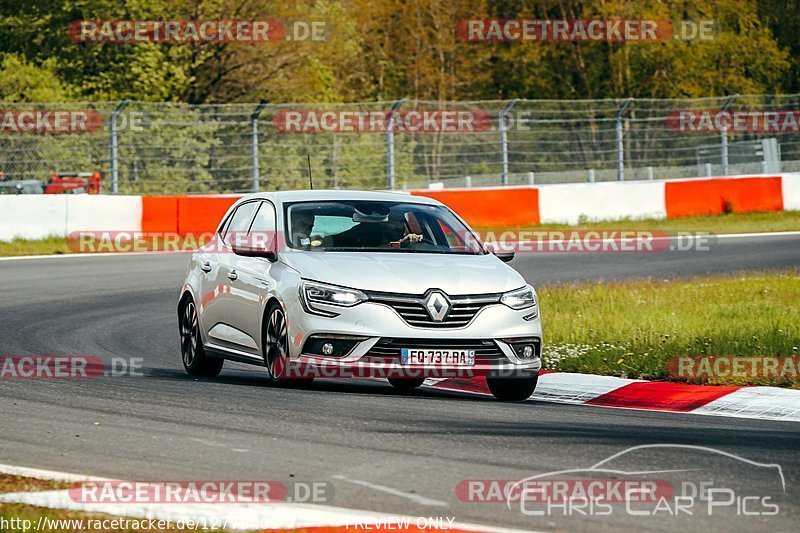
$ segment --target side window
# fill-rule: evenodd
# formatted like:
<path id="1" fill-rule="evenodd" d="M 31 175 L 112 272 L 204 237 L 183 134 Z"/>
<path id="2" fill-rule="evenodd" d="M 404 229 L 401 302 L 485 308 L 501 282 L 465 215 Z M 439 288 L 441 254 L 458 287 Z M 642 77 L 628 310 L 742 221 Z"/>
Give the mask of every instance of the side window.
<path id="1" fill-rule="evenodd" d="M 440 219 L 438 222 L 441 230 L 445 237 L 447 241 L 449 248 L 454 249 L 462 249 L 465 247 L 462 238 L 448 225 L 444 221 Z"/>
<path id="2" fill-rule="evenodd" d="M 241 205 L 237 208 L 231 217 L 226 229 L 224 230 L 223 241 L 229 244 L 230 240 L 229 237 L 238 234 L 245 235 L 249 229 L 255 211 L 259 204 L 258 202 L 249 202 Z"/>
<path id="3" fill-rule="evenodd" d="M 225 219 L 223 224 L 218 231 L 220 238 L 223 238 L 230 224 L 231 220 L 233 217 L 231 216 L 226 219 Z"/>
<path id="4" fill-rule="evenodd" d="M 411 233 L 420 234 L 422 233 L 422 228 L 417 216 L 413 211 L 408 211 L 404 216 L 406 220 L 408 228 Z"/>
<path id="5" fill-rule="evenodd" d="M 248 235 L 251 243 L 254 244 L 258 243 L 261 247 L 266 247 L 274 240 L 276 229 L 276 214 L 274 206 L 269 202 L 261 202 L 261 203 L 252 224 Z"/>

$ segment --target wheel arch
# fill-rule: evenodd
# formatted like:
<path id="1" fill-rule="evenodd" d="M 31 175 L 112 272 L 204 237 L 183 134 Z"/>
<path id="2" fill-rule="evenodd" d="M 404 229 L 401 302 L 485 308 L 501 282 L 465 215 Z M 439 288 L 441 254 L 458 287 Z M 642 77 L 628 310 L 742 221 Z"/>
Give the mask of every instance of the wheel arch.
<path id="1" fill-rule="evenodd" d="M 266 344 L 265 340 L 266 332 L 267 314 L 273 303 L 277 303 L 280 306 L 285 309 L 285 307 L 278 297 L 274 295 L 270 295 L 265 302 L 261 316 L 260 327 L 260 349 L 262 357 L 266 357 Z"/>
<path id="2" fill-rule="evenodd" d="M 191 298 L 197 306 L 198 304 L 197 300 L 190 284 L 186 283 L 183 287 L 180 294 L 177 305 L 176 309 L 179 315 L 179 317 L 188 299 Z"/>

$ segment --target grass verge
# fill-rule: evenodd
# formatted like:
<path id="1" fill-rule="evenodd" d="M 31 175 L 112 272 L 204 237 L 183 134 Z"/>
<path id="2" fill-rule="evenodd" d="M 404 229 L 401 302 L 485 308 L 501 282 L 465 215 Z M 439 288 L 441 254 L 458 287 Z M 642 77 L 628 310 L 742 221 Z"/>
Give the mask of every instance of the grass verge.
<path id="1" fill-rule="evenodd" d="M 668 370 L 678 357 L 731 357 L 798 356 L 800 340 L 800 278 L 796 270 L 774 273 L 745 273 L 729 276 L 713 276 L 676 280 L 649 280 L 571 284 L 538 287 L 544 332 L 544 365 L 546 369 L 648 379 L 666 379 L 715 384 L 759 384 L 800 388 L 800 378 L 790 373 L 776 377 L 763 373 L 725 376 L 718 371 L 706 376 L 677 376 Z"/>
<path id="2" fill-rule="evenodd" d="M 623 219 L 612 221 L 582 222 L 574 226 L 563 224 L 544 224 L 537 226 L 528 226 L 495 228 L 491 227 L 476 228 L 483 232 L 491 231 L 496 234 L 505 231 L 527 231 L 560 230 L 569 229 L 573 230 L 588 229 L 619 230 L 656 230 L 673 232 L 684 231 L 699 231 L 719 234 L 728 233 L 749 233 L 787 231 L 795 231 L 800 230 L 800 211 L 782 211 L 780 212 L 760 212 L 739 214 L 735 213 L 660 220 L 653 219 L 637 220 Z"/>
<path id="3" fill-rule="evenodd" d="M 0 473 L 0 494 L 5 493 L 56 490 L 65 489 L 69 487 L 71 483 L 44 480 Z"/>
<path id="4" fill-rule="evenodd" d="M 0 503 L 0 533 L 7 531 L 45 531 L 63 533 L 71 533 L 77 531 L 103 531 L 109 533 L 131 533 L 145 531 L 194 531 L 201 529 L 208 531 L 223 531 L 222 529 L 204 528 L 188 528 L 178 529 L 171 527 L 164 529 L 149 528 L 149 523 L 143 519 L 131 518 L 126 522 L 115 516 L 98 513 L 91 513 L 61 509 L 54 509 L 14 503 Z M 0 493 L 47 491 L 52 490 L 63 490 L 69 488 L 71 483 L 48 481 L 0 473 Z"/>
<path id="5" fill-rule="evenodd" d="M 0 257 L 35 255 L 51 255 L 72 253 L 68 247 L 67 238 L 52 237 L 39 240 L 30 240 L 18 239 L 8 242 L 0 241 Z"/>

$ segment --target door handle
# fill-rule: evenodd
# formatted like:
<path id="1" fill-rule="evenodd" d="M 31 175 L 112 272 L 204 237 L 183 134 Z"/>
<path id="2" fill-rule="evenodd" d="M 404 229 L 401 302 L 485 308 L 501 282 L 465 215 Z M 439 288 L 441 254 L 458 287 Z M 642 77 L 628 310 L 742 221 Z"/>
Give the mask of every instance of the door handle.
<path id="1" fill-rule="evenodd" d="M 233 270 L 233 271 L 229 272 L 227 276 L 231 281 L 237 280 L 238 276 L 235 270 Z"/>
<path id="2" fill-rule="evenodd" d="M 202 271 L 206 272 L 207 273 L 211 271 L 212 269 L 210 262 L 204 262 L 200 267 Z"/>

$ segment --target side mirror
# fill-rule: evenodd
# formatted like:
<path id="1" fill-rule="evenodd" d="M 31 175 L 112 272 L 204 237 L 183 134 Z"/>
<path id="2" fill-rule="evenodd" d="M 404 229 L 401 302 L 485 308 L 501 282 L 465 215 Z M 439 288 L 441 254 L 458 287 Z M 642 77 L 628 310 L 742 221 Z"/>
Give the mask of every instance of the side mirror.
<path id="1" fill-rule="evenodd" d="M 515 251 L 511 250 L 512 251 L 498 250 L 493 252 L 500 260 L 504 262 L 508 262 L 512 260 L 515 256 Z"/>
<path id="2" fill-rule="evenodd" d="M 234 254 L 247 257 L 259 257 L 268 259 L 271 263 L 277 261 L 277 252 L 262 244 L 244 243 L 234 242 L 230 245 Z"/>
<path id="3" fill-rule="evenodd" d="M 513 249 L 503 248 L 500 244 L 496 243 L 485 243 L 485 250 L 493 254 L 497 257 L 504 262 L 508 262 L 512 260 L 515 256 L 515 252 Z"/>

